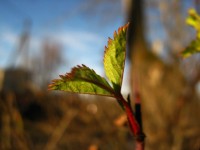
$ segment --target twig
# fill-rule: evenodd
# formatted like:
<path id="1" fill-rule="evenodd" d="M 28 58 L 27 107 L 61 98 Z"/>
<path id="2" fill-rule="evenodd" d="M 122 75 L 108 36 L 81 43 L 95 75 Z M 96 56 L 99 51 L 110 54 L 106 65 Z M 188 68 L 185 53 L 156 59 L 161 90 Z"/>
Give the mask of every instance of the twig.
<path id="1" fill-rule="evenodd" d="M 65 131 L 69 125 L 70 123 L 77 114 L 79 112 L 72 110 L 74 111 L 69 112 L 71 113 L 66 113 L 62 119 L 59 124 L 52 133 L 52 134 L 47 143 L 44 149 L 47 150 L 52 150 L 56 149 L 56 146 L 59 141 L 63 135 Z"/>

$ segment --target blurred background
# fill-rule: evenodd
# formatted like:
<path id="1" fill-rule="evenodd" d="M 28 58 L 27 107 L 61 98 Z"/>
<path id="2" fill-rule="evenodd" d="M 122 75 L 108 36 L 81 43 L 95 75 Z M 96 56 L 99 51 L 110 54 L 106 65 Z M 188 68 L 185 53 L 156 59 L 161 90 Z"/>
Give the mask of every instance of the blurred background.
<path id="1" fill-rule="evenodd" d="M 0 149 L 5 150 L 9 149 L 18 150 L 52 150 L 56 149 L 61 150 L 111 150 L 134 149 L 134 138 L 129 131 L 125 115 L 114 99 L 97 96 L 72 94 L 68 93 L 47 91 L 47 85 L 60 74 L 66 74 L 73 66 L 84 64 L 93 69 L 100 75 L 105 76 L 103 68 L 103 61 L 104 47 L 107 43 L 108 36 L 112 38 L 114 30 L 128 22 L 131 22 L 128 37 L 128 51 L 122 92 L 125 97 L 130 93 L 132 102 L 134 104 L 134 95 L 137 91 L 141 94 L 144 129 L 146 136 L 146 150 L 189 150 L 200 150 L 200 64 L 199 53 L 187 59 L 182 59 L 179 54 L 195 37 L 195 31 L 185 24 L 188 8 L 195 8 L 200 14 L 200 0 L 194 0 L 111 0 L 62 0 L 58 1 L 52 0 L 16 0 L 0 0 Z"/>

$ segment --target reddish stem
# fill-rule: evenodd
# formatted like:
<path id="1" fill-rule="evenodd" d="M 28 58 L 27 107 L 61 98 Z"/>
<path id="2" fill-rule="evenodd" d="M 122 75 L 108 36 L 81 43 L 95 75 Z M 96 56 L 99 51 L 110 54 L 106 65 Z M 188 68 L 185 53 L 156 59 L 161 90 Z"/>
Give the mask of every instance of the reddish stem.
<path id="1" fill-rule="evenodd" d="M 136 141 L 136 150 L 144 150 L 145 145 L 144 147 L 144 140 L 143 142 L 139 141 Z"/>
<path id="2" fill-rule="evenodd" d="M 123 95 L 120 95 L 116 97 L 118 97 L 118 98 L 123 104 L 125 108 L 126 113 L 130 128 L 133 134 L 136 138 L 136 150 L 144 150 L 144 142 L 145 136 L 140 125 L 136 119 L 136 117 L 135 117 L 132 109 L 130 104 L 126 101 L 124 99 L 122 96 Z"/>
<path id="3" fill-rule="evenodd" d="M 131 105 L 125 105 L 125 109 L 127 116 L 128 121 L 130 125 L 130 127 L 132 131 L 135 136 L 139 135 L 140 131 L 140 127 L 136 119 L 130 106 Z"/>

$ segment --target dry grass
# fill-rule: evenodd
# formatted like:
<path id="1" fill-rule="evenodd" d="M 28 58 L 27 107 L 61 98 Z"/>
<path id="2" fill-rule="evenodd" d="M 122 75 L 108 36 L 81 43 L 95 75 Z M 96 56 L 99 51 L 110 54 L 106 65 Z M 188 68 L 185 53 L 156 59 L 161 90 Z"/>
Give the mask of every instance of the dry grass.
<path id="1" fill-rule="evenodd" d="M 7 93 L 1 93 L 0 106 L 0 122 L 1 120 L 0 133 L 1 137 L 0 142 L 0 149 L 5 150 L 10 149 L 17 150 L 21 149 L 26 150 L 55 150 L 77 150 L 81 149 L 86 150 L 120 150 L 124 149 L 128 150 L 132 150 L 134 146 L 134 138 L 130 134 L 126 119 L 123 112 L 114 99 L 109 99 L 104 97 L 86 96 L 80 96 L 72 94 L 68 94 L 48 93 L 44 92 L 36 93 L 30 97 L 31 101 L 30 103 L 23 104 L 23 100 L 27 102 L 27 96 L 18 96 L 11 92 Z M 164 150 L 170 149 L 175 150 L 186 150 L 190 149 L 194 150 L 198 150 L 200 146 L 200 123 L 199 119 L 200 117 L 199 100 L 190 100 L 192 101 L 185 102 L 181 101 L 176 104 L 182 108 L 178 111 L 174 111 L 173 117 L 167 114 L 160 109 L 154 110 L 154 114 L 148 112 L 148 109 L 143 110 L 144 131 L 147 135 L 146 144 L 146 150 L 153 150 L 155 149 Z M 160 113 L 164 117 L 159 120 L 159 116 L 154 116 Z"/>
<path id="2" fill-rule="evenodd" d="M 38 114 L 34 117 L 28 118 L 28 116 L 22 117 L 20 111 L 17 107 L 12 105 L 12 111 L 9 115 L 7 108 L 1 109 L 1 137 L 5 137 L 1 139 L 1 149 L 31 149 L 38 150 L 47 149 L 45 150 L 62 149 L 76 150 L 83 149 L 101 149 L 105 150 L 112 149 L 118 150 L 125 149 L 132 149 L 134 146 L 133 138 L 130 134 L 127 124 L 122 123 L 120 126 L 115 124 L 116 119 L 120 118 L 123 113 L 117 103 L 112 99 L 105 99 L 105 97 L 96 97 L 90 96 L 82 98 L 76 95 L 56 95 L 44 93 L 41 93 L 36 96 L 36 101 L 42 108 L 44 114 L 40 114 L 33 112 L 32 116 L 34 116 L 34 113 Z M 11 123 L 12 122 L 6 121 L 11 119 L 13 115 L 16 116 L 16 114 L 19 115 L 20 120 L 15 120 Z M 9 100 L 5 97 L 1 101 L 1 107 L 5 107 L 5 102 Z M 19 128 L 15 128 L 12 124 L 23 124 L 23 127 Z M 18 100 L 13 97 L 12 101 Z M 15 134 L 14 130 L 19 134 Z M 5 119 L 7 116 L 7 120 Z"/>

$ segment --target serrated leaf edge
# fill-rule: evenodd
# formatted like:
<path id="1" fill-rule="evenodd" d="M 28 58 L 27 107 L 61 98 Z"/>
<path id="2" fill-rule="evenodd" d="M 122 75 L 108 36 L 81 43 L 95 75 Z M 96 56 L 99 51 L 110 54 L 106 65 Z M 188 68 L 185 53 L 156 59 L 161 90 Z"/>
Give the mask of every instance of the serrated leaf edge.
<path id="1" fill-rule="evenodd" d="M 83 64 L 80 66 L 81 65 L 77 65 L 77 66 L 72 68 L 71 71 L 72 72 L 67 73 L 64 75 L 59 75 L 61 79 L 56 79 L 52 80 L 52 83 L 48 85 L 48 90 L 56 90 L 52 87 L 55 87 L 57 82 L 60 81 L 73 81 L 74 75 L 77 69 L 82 69 L 84 67 L 91 70 L 96 74 L 96 72 L 92 69 L 91 69 Z M 113 95 L 100 94 L 88 93 L 84 92 L 79 94 L 82 94 L 98 95 L 113 97 L 115 97 L 115 95 L 116 95 L 114 90 L 110 87 L 106 86 L 103 84 L 99 82 L 94 82 L 91 80 L 85 79 L 87 78 L 80 78 L 82 77 L 78 78 L 75 80 L 79 79 L 84 82 L 86 82 L 94 84 L 99 87 L 107 91 Z M 80 92 L 76 92 L 70 91 L 70 93 L 78 93 Z M 101 77 L 100 74 L 99 76 Z"/>
<path id="2" fill-rule="evenodd" d="M 105 46 L 104 54 L 103 61 L 104 62 L 105 62 L 104 58 L 105 60 L 106 51 L 107 53 L 108 49 L 109 46 L 116 37 L 118 35 L 123 31 L 126 31 L 127 30 L 130 23 L 129 22 L 123 26 L 119 27 L 117 31 L 115 30 L 113 35 L 113 39 L 109 37 L 108 38 L 107 46 Z M 123 80 L 124 70 L 125 66 L 124 68 L 125 64 L 125 60 L 124 60 L 123 64 L 123 68 L 122 73 L 120 85 L 121 87 Z M 126 60 L 126 51 L 125 53 L 125 58 Z M 111 82 L 113 81 L 108 80 Z"/>

